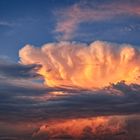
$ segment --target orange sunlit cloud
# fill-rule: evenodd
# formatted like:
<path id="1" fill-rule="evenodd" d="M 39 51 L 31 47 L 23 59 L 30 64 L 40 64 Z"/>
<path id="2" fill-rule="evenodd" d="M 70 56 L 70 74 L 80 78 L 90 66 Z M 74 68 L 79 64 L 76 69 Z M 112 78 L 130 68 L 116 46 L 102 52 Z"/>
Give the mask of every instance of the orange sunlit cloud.
<path id="1" fill-rule="evenodd" d="M 21 63 L 26 64 L 40 64 L 43 66 L 37 72 L 44 77 L 45 83 L 48 86 L 52 87 L 71 86 L 84 88 L 88 88 L 102 87 L 106 86 L 110 83 L 116 83 L 124 79 L 128 83 L 135 83 L 140 84 L 140 51 L 132 46 L 125 44 L 119 45 L 111 43 L 105 42 L 97 41 L 92 43 L 88 46 L 85 44 L 67 43 L 69 42 L 52 43 L 44 45 L 42 48 L 36 48 L 32 46 L 28 45 L 21 49 L 19 53 Z"/>
<path id="2" fill-rule="evenodd" d="M 122 131 L 125 124 L 124 118 L 122 117 L 117 118 L 117 117 L 94 117 L 92 118 L 86 118 L 70 119 L 69 121 L 69 119 L 57 122 L 56 120 L 52 122 L 48 122 L 46 125 L 42 125 L 38 131 L 33 134 L 33 137 L 41 136 L 42 135 L 46 135 L 50 138 L 61 137 L 64 135 L 70 136 L 73 138 L 80 138 L 85 135 L 89 134 L 92 136 L 99 136 L 109 134 L 116 134 Z"/>

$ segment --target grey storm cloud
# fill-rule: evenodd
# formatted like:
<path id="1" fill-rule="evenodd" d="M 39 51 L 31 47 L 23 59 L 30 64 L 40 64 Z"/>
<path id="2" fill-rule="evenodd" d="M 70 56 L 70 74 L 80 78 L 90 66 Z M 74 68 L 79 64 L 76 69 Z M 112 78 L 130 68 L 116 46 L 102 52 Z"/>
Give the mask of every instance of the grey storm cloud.
<path id="1" fill-rule="evenodd" d="M 15 63 L 5 60 L 1 59 L 0 62 L 0 121 L 19 121 L 23 120 L 28 121 L 35 121 L 39 119 L 44 120 L 48 120 L 52 118 L 65 118 L 82 117 L 102 115 L 121 114 L 129 114 L 140 113 L 140 108 L 139 110 L 140 102 L 140 85 L 136 84 L 131 84 L 127 85 L 124 81 L 119 82 L 116 84 L 111 84 L 107 87 L 99 89 L 93 90 L 73 89 L 71 87 L 63 88 L 51 88 L 43 85 L 42 83 L 33 81 L 39 76 L 35 71 L 41 66 L 37 65 L 24 65 Z"/>
<path id="2" fill-rule="evenodd" d="M 101 116 L 120 115 L 134 115 L 140 113 L 139 105 L 140 107 L 140 86 L 135 84 L 127 85 L 123 82 L 119 82 L 119 83 L 111 85 L 103 89 L 95 91 L 77 90 L 59 89 L 39 88 L 24 86 L 24 88 L 21 86 L 11 85 L 7 89 L 6 83 L 4 88 L 8 91 L 5 93 L 0 90 L 0 122 L 3 126 L 0 127 L 1 132 L 5 132 L 3 134 L 0 134 L 0 139 L 6 139 L 8 135 L 10 140 L 14 137 L 21 140 L 23 139 L 30 140 L 32 139 L 32 134 L 38 130 L 40 125 L 37 123 L 43 124 L 44 121 L 54 120 L 73 119 Z M 19 123 L 19 128 L 21 122 L 23 122 L 25 126 L 24 126 L 28 131 L 23 132 L 23 130 L 11 130 L 7 128 L 6 123 L 10 123 L 12 128 L 15 123 Z M 128 132 L 135 128 L 132 124 L 134 122 L 132 117 L 132 120 L 127 120 L 126 125 Z M 122 135 L 127 136 L 127 131 L 122 131 L 116 134 L 122 136 Z M 31 123 L 32 128 L 26 127 L 26 123 Z M 66 137 L 64 136 L 57 137 L 61 139 Z M 138 135 L 138 132 L 131 131 L 135 134 Z M 138 124 L 139 120 L 136 120 L 135 124 Z M 36 137 L 32 140 L 40 140 Z M 33 124 L 36 124 L 36 130 L 33 125 Z M 42 139 L 44 138 L 41 134 L 40 139 Z M 45 139 L 48 134 L 45 134 Z M 137 140 L 136 137 L 133 139 Z M 134 125 L 138 127 L 139 125 Z M 112 140 L 115 137 L 113 136 Z M 4 126 L 5 131 L 3 129 Z M 112 136 L 113 135 L 108 136 L 108 137 Z M 60 93 L 63 92 L 63 94 Z"/>
<path id="3" fill-rule="evenodd" d="M 84 117 L 96 116 L 101 115 L 106 115 L 129 114 L 135 114 L 140 113 L 140 108 L 139 110 L 140 102 L 140 96 L 139 94 L 140 90 L 140 86 L 135 84 L 127 85 L 123 82 L 118 83 L 110 85 L 110 86 L 103 89 L 98 90 L 94 91 L 78 90 L 58 89 L 46 88 L 25 87 L 13 86 L 12 85 L 7 88 L 7 90 L 1 90 L 0 95 L 0 121 L 20 121 L 22 120 L 27 121 L 48 120 L 50 119 Z M 7 93 L 3 92 L 2 91 L 6 91 Z M 5 84 L 5 88 L 7 87 Z"/>
<path id="4" fill-rule="evenodd" d="M 1 59 L 0 62 L 0 76 L 4 76 L 10 78 L 10 77 L 17 78 L 32 78 L 37 77 L 40 75 L 36 73 L 36 70 L 42 66 L 38 65 L 34 65 L 36 64 L 32 65 L 24 65 L 15 63 L 9 62 L 5 60 Z"/>
<path id="5" fill-rule="evenodd" d="M 51 88 L 45 86 L 41 83 L 33 81 L 39 76 L 35 74 L 37 66 L 31 65 L 25 65 L 6 62 L 2 61 L 0 64 L 0 120 L 0 124 L 5 125 L 7 123 L 13 124 L 22 122 L 26 123 L 30 123 L 48 121 L 51 119 L 67 119 L 91 117 L 111 115 L 117 115 L 140 114 L 140 85 L 136 84 L 126 84 L 125 81 L 118 82 L 117 84 L 111 84 L 108 86 L 100 89 L 90 90 L 86 90 L 78 88 L 75 89 L 71 87 L 63 88 Z M 0 127 L 0 131 L 6 133 L 6 136 L 14 136 L 11 134 L 7 135 L 7 127 L 4 132 L 3 127 Z M 6 139 L 5 135 L 0 135 L 0 139 Z M 15 138 L 19 139 L 16 134 Z M 21 137 L 22 139 L 23 134 L 22 132 Z M 9 137 L 10 140 L 13 137 Z"/>

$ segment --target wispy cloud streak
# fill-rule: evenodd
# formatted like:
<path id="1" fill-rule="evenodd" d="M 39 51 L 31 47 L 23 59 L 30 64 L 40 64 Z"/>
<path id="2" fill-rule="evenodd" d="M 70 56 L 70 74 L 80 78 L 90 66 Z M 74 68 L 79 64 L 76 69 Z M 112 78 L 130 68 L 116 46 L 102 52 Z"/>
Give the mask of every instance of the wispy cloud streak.
<path id="1" fill-rule="evenodd" d="M 59 40 L 69 40 L 73 38 L 74 36 L 74 32 L 78 29 L 78 25 L 81 23 L 88 22 L 93 22 L 107 20 L 111 20 L 114 18 L 116 18 L 124 16 L 140 16 L 140 3 L 135 1 L 133 2 L 131 1 L 130 3 L 122 2 L 113 2 L 101 4 L 97 4 L 93 2 L 90 1 L 89 3 L 78 3 L 68 8 L 59 10 L 60 11 L 55 13 L 58 17 L 58 18 L 55 31 L 59 35 L 57 36 Z"/>

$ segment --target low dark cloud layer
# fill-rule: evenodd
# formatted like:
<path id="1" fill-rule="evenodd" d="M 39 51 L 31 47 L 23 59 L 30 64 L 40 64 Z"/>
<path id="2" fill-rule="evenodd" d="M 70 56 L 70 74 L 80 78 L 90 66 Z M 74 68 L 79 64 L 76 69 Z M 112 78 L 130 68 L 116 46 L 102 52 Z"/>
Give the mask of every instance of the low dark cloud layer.
<path id="1" fill-rule="evenodd" d="M 40 120 L 40 121 L 59 118 L 61 119 L 64 118 L 91 117 L 90 116 L 106 115 L 129 114 L 135 114 L 140 113 L 140 96 L 139 94 L 140 90 L 140 86 L 135 84 L 127 85 L 123 82 L 117 84 L 113 84 L 106 88 L 94 91 L 90 91 L 75 89 L 75 90 L 48 88 L 32 86 L 32 87 L 26 85 L 22 86 L 16 85 L 11 85 L 7 83 L 0 83 L 0 120 L 3 121 L 19 122 L 23 120 L 28 122 L 32 121 L 36 121 Z"/>
<path id="2" fill-rule="evenodd" d="M 63 88 L 51 88 L 45 87 L 41 82 L 35 82 L 34 78 L 38 78 L 35 72 L 37 67 L 33 65 L 24 65 L 1 61 L 0 66 L 0 125 L 0 139 L 6 139 L 10 140 L 15 139 L 27 140 L 30 139 L 34 131 L 45 121 L 60 119 L 60 120 L 67 119 L 72 119 L 92 117 L 100 116 L 117 115 L 125 115 L 140 114 L 140 85 L 136 84 L 132 84 L 128 85 L 123 81 L 119 82 L 116 84 L 110 84 L 110 86 L 100 89 L 93 90 L 75 89 L 71 87 Z M 13 131 L 12 128 L 16 122 L 17 125 Z M 17 127 L 26 128 L 25 130 L 22 130 Z M 33 123 L 37 125 L 37 127 L 33 127 Z M 20 133 L 16 132 L 19 129 Z M 24 127 L 21 126 L 24 124 Z"/>
<path id="3" fill-rule="evenodd" d="M 18 63 L 19 64 L 12 62 L 11 62 L 5 59 L 1 59 L 0 57 L 0 76 L 3 76 L 9 78 L 33 78 L 41 76 L 35 72 L 42 66 L 38 65 L 22 65 Z"/>
<path id="4" fill-rule="evenodd" d="M 140 113 L 140 85 L 136 84 L 132 84 L 128 85 L 123 81 L 116 84 L 109 84 L 111 85 L 102 89 L 91 90 L 75 89 L 69 88 L 65 89 L 61 88 L 47 88 L 41 83 L 36 82 L 32 79 L 38 77 L 38 74 L 36 74 L 36 70 L 40 67 L 35 65 L 24 65 L 20 64 L 12 63 L 6 60 L 1 59 L 0 64 L 0 121 L 10 121 L 15 122 L 23 120 L 26 121 L 35 121 L 39 119 L 42 120 L 46 120 L 58 118 L 68 118 L 97 116 L 98 115 L 106 115 L 127 114 L 131 114 Z"/>

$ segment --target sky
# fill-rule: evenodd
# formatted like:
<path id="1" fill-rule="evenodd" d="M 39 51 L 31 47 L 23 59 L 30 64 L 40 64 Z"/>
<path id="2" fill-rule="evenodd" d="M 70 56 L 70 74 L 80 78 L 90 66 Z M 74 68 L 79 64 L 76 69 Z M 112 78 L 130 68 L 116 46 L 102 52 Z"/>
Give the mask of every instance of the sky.
<path id="1" fill-rule="evenodd" d="M 47 0 L 0 0 L 0 140 L 43 140 L 60 139 L 65 140 L 69 139 L 90 140 L 96 139 L 101 140 L 139 140 L 140 136 L 139 132 L 140 128 L 140 46 L 140 0 Z"/>
<path id="2" fill-rule="evenodd" d="M 13 0 L 14 1 L 6 0 L 0 0 L 0 40 L 1 44 L 0 51 L 0 55 L 5 55 L 14 61 L 18 61 L 18 50 L 26 44 L 32 44 L 38 46 L 42 45 L 48 42 L 56 42 L 62 40 L 79 41 L 89 43 L 93 41 L 98 40 L 109 41 L 117 43 L 128 43 L 140 46 L 139 38 L 140 34 L 139 4 L 139 0 L 122 0 L 115 1 L 109 0 L 105 1 L 100 0 L 100 1 L 96 0 L 92 1 L 84 0 L 81 1 L 77 0 L 62 0 L 61 2 L 56 0 L 44 0 L 40 1 L 36 0 L 25 1 Z M 69 21 L 69 25 L 67 24 Z"/>

